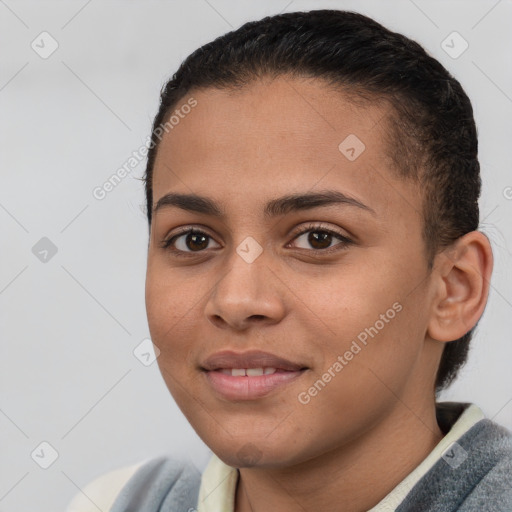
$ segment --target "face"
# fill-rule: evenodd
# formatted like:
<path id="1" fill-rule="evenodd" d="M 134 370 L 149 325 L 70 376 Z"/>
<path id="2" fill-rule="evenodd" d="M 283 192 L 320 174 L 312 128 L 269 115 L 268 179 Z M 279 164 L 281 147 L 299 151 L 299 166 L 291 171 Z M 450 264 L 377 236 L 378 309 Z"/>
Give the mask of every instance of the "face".
<path id="1" fill-rule="evenodd" d="M 387 112 L 384 106 L 357 107 L 318 80 L 283 78 L 262 80 L 237 91 L 207 89 L 189 93 L 198 104 L 163 136 L 155 163 L 153 181 L 154 212 L 148 254 L 146 302 L 151 338 L 161 352 L 157 360 L 163 377 L 176 402 L 203 441 L 226 463 L 235 466 L 286 467 L 342 447 L 382 422 L 396 410 L 397 399 L 421 403 L 432 390 L 433 376 L 440 352 L 425 341 L 432 293 L 424 252 L 419 190 L 412 184 L 394 177 L 384 138 Z M 167 194 L 202 196 L 211 202 L 192 201 Z"/>

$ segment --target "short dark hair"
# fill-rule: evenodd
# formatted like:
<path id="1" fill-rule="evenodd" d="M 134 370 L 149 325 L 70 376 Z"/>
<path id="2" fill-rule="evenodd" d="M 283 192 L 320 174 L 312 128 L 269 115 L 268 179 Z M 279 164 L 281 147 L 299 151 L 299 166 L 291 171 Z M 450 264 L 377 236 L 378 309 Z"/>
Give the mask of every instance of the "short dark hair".
<path id="1" fill-rule="evenodd" d="M 333 10 L 314 10 L 306 12 L 295 12 L 266 17 L 258 21 L 249 22 L 201 47 L 186 58 L 172 77 L 162 88 L 158 113 L 155 118 L 144 178 L 148 223 L 151 230 L 153 192 L 152 183 L 153 168 L 160 138 L 155 136 L 155 130 L 166 122 L 176 104 L 192 90 L 207 88 L 237 88 L 263 77 L 289 76 L 319 78 L 337 89 L 353 102 L 387 102 L 391 107 L 385 131 L 392 167 L 399 177 L 415 181 L 422 190 L 423 235 L 427 265 L 431 271 L 434 256 L 466 233 L 477 230 L 479 222 L 480 168 L 477 156 L 478 141 L 471 102 L 458 81 L 417 43 L 398 33 L 392 32 L 374 20 L 356 12 Z M 462 337 L 446 344 L 436 376 L 435 389 L 436 394 L 450 384 L 466 361 L 470 342 L 476 325 Z"/>

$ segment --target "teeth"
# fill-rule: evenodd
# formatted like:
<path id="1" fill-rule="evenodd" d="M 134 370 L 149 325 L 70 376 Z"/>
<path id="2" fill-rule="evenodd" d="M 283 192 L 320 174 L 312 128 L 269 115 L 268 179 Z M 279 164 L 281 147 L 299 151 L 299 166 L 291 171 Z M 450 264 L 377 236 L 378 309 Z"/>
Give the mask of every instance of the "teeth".
<path id="1" fill-rule="evenodd" d="M 269 367 L 265 368 L 260 367 L 260 368 L 236 369 L 235 368 L 231 369 L 220 369 L 219 371 L 224 374 L 232 376 L 250 376 L 252 377 L 272 374 L 276 372 L 276 368 Z"/>
<path id="2" fill-rule="evenodd" d="M 263 368 L 248 368 L 246 371 L 246 375 L 249 376 L 259 376 L 263 375 Z"/>

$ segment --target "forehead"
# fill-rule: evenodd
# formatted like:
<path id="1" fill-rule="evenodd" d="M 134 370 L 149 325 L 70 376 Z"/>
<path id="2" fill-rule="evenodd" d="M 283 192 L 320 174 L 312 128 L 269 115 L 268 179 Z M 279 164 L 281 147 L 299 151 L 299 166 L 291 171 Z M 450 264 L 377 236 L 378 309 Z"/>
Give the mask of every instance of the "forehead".
<path id="1" fill-rule="evenodd" d="M 317 79 L 300 79 L 288 77 L 274 79 L 258 80 L 239 89 L 204 89 L 192 91 L 175 106 L 176 110 L 192 96 L 198 104 L 162 138 L 155 163 L 153 179 L 154 203 L 166 192 L 179 189 L 188 192 L 214 194 L 223 202 L 233 201 L 233 192 L 242 189 L 250 192 L 255 201 L 259 198 L 309 190 L 317 186 L 342 190 L 380 208 L 382 213 L 389 211 L 390 201 L 406 203 L 412 208 L 417 207 L 417 198 L 410 196 L 415 190 L 394 176 L 388 150 L 387 124 L 388 106 L 380 104 L 354 104 L 343 94 Z"/>

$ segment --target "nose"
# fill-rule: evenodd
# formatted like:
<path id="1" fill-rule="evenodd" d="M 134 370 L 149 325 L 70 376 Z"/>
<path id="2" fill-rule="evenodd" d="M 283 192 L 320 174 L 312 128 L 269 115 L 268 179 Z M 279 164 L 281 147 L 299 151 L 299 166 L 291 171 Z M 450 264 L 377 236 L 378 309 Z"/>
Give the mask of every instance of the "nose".
<path id="1" fill-rule="evenodd" d="M 212 289 L 205 308 L 205 313 L 209 321 L 218 327 L 244 331 L 252 325 L 272 325 L 282 320 L 286 313 L 286 309 L 282 284 L 269 267 L 263 254 L 251 263 L 246 262 L 235 251 L 227 263 L 227 270 Z"/>

